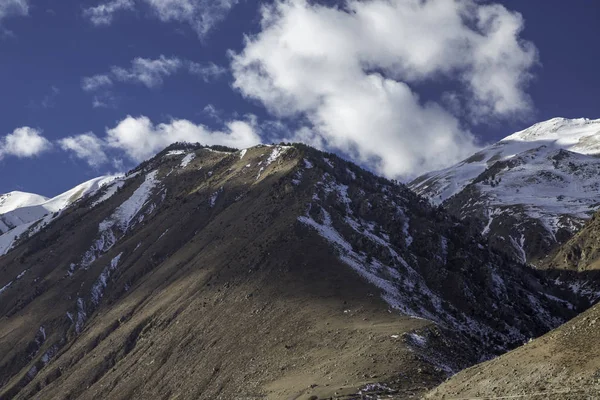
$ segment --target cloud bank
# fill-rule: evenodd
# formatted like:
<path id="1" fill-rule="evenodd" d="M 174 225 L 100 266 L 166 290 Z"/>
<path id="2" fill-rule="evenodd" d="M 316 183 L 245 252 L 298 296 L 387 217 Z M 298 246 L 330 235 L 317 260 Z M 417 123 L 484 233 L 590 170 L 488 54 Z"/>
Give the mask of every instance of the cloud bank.
<path id="1" fill-rule="evenodd" d="M 144 116 L 136 117 L 128 116 L 111 128 L 107 128 L 105 137 L 101 138 L 90 132 L 61 139 L 59 143 L 62 149 L 71 153 L 76 157 L 83 160 L 93 167 L 97 167 L 108 162 L 110 158 L 106 152 L 116 151 L 125 155 L 128 159 L 137 163 L 153 156 L 162 149 L 175 142 L 196 142 L 206 145 L 222 145 L 239 148 L 245 148 L 253 146 L 261 142 L 260 138 L 256 131 L 256 125 L 253 118 L 246 120 L 234 120 L 225 123 L 222 130 L 212 130 L 205 126 L 183 119 L 174 119 L 167 123 L 154 124 L 150 119 Z"/>
<path id="2" fill-rule="evenodd" d="M 534 45 L 519 38 L 524 23 L 522 17 L 500 5 L 467 0 L 396 0 L 346 1 L 343 8 L 334 8 L 298 0 L 288 0 L 263 6 L 261 12 L 261 32 L 246 38 L 243 51 L 231 54 L 231 66 L 234 77 L 233 86 L 247 98 L 259 101 L 274 115 L 283 119 L 309 121 L 308 125 L 294 134 L 292 138 L 343 152 L 380 173 L 390 177 L 409 177 L 418 173 L 447 166 L 473 153 L 477 147 L 474 137 L 455 114 L 459 113 L 472 125 L 488 119 L 516 118 L 528 114 L 532 108 L 531 101 L 525 90 L 537 61 L 537 52 Z M 419 96 L 417 88 L 429 85 L 447 85 L 453 91 L 427 101 Z M 452 113 L 445 106 L 450 98 L 453 102 Z"/>

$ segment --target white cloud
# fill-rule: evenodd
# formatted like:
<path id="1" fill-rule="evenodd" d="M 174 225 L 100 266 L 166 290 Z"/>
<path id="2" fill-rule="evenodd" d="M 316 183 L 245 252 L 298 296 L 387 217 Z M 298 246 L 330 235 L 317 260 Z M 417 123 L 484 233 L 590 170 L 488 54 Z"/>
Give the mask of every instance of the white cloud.
<path id="1" fill-rule="evenodd" d="M 203 64 L 192 62 L 188 63 L 188 69 L 190 73 L 199 77 L 206 82 L 212 81 L 220 77 L 226 73 L 227 69 L 223 67 L 217 65 L 213 63 Z"/>
<path id="2" fill-rule="evenodd" d="M 195 31 L 200 38 L 204 38 L 216 25 L 224 19 L 232 7 L 237 4 L 240 0 L 107 0 L 95 7 L 84 8 L 83 15 L 90 20 L 92 24 L 99 26 L 111 24 L 116 13 L 124 11 L 131 11 L 136 9 L 136 3 L 144 4 L 154 16 L 162 22 L 176 22 L 188 25 Z"/>
<path id="3" fill-rule="evenodd" d="M 144 0 L 147 5 L 151 7 L 156 16 L 163 22 L 178 22 L 188 24 L 198 35 L 201 38 L 205 37 L 214 26 L 225 18 L 231 8 L 238 3 L 238 0 Z"/>
<path id="4" fill-rule="evenodd" d="M 173 57 L 169 58 L 162 55 L 158 59 L 136 58 L 132 61 L 131 68 L 127 69 L 119 67 L 112 67 L 111 72 L 115 79 L 125 82 L 139 83 L 151 88 L 162 85 L 164 77 L 170 76 L 175 73 L 183 66 L 183 62 L 179 58 Z"/>
<path id="5" fill-rule="evenodd" d="M 518 37 L 524 23 L 521 16 L 495 4 L 483 4 L 474 0 L 374 0 L 366 2 L 347 0 L 343 9 L 311 4 L 304 0 L 277 1 L 262 8 L 261 33 L 246 38 L 245 48 L 239 54 L 232 54 L 233 85 L 246 97 L 258 99 L 274 114 L 280 117 L 305 117 L 311 124 L 296 133 L 296 138 L 343 151 L 389 177 L 405 177 L 427 170 L 443 167 L 472 153 L 476 147 L 473 137 L 457 118 L 437 102 L 422 100 L 414 89 L 425 83 L 460 87 L 461 95 L 455 99 L 466 99 L 464 106 L 472 122 L 487 118 L 513 117 L 531 109 L 530 100 L 524 90 L 537 59 L 536 47 Z"/>
<path id="6" fill-rule="evenodd" d="M 235 120 L 226 122 L 222 130 L 212 130 L 205 126 L 183 119 L 174 119 L 167 123 L 155 124 L 146 116 L 134 117 L 128 116 L 117 123 L 115 127 L 107 129 L 105 137 L 101 138 L 90 132 L 61 139 L 57 142 L 64 151 L 71 152 L 78 158 L 86 161 L 90 166 L 95 167 L 108 163 L 112 158 L 113 165 L 120 157 L 113 157 L 116 150 L 133 162 L 140 162 L 151 157 L 164 148 L 175 142 L 185 142 L 200 143 L 204 145 L 223 145 L 231 147 L 242 148 L 253 146 L 261 142 L 260 138 L 256 131 L 256 124 L 252 115 L 246 120 Z"/>
<path id="7" fill-rule="evenodd" d="M 113 85 L 112 79 L 108 75 L 104 74 L 99 74 L 89 77 L 84 77 L 82 80 L 82 89 L 89 92 L 96 91 L 100 89 L 104 89 Z"/>
<path id="8" fill-rule="evenodd" d="M 14 16 L 27 16 L 29 12 L 29 0 L 0 0 L 0 23 L 6 18 Z"/>
<path id="9" fill-rule="evenodd" d="M 184 71 L 198 77 L 207 83 L 214 81 L 226 73 L 227 69 L 212 63 L 203 64 L 174 57 L 167 57 L 163 55 L 154 59 L 138 57 L 133 59 L 129 68 L 113 66 L 109 73 L 99 74 L 82 78 L 81 83 L 81 89 L 94 94 L 92 103 L 94 108 L 115 106 L 116 99 L 112 92 L 114 84 L 120 82 L 136 84 L 140 84 L 152 89 L 161 86 L 166 78 L 179 72 Z"/>
<path id="10" fill-rule="evenodd" d="M 114 18 L 114 14 L 121 11 L 134 10 L 135 4 L 133 0 L 112 0 L 94 7 L 90 7 L 83 10 L 83 16 L 88 19 L 94 26 L 110 25 Z"/>
<path id="11" fill-rule="evenodd" d="M 42 136 L 42 132 L 40 130 L 25 126 L 16 129 L 11 133 L 0 139 L 0 158 L 7 156 L 15 156 L 19 158 L 28 158 L 36 156 L 48 150 L 52 147 L 50 142 Z"/>
<path id="12" fill-rule="evenodd" d="M 202 112 L 214 121 L 218 122 L 222 122 L 222 111 L 218 109 L 213 105 L 212 104 L 208 104 L 203 108 Z"/>
<path id="13" fill-rule="evenodd" d="M 128 157 L 135 161 L 141 161 L 150 157 L 170 144 L 176 142 L 198 142 L 205 145 L 222 145 L 239 148 L 249 147 L 260 143 L 260 138 L 256 132 L 253 121 L 242 121 L 238 120 L 227 122 L 223 131 L 211 131 L 205 126 L 195 124 L 187 120 L 173 120 L 168 123 L 154 125 L 150 119 L 144 116 L 136 118 L 129 116 L 117 124 L 114 128 L 107 130 L 107 136 L 106 141 L 108 146 L 124 151 Z"/>
<path id="14" fill-rule="evenodd" d="M 97 167 L 107 162 L 108 158 L 104 151 L 104 142 L 91 132 L 64 138 L 58 141 L 59 145 L 63 150 L 73 152 L 76 157 L 86 161 L 91 167 Z"/>

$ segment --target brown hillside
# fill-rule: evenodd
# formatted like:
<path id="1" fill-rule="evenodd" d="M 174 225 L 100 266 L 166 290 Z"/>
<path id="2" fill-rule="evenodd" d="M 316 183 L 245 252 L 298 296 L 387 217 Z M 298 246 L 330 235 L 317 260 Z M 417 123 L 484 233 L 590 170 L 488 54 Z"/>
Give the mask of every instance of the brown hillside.
<path id="1" fill-rule="evenodd" d="M 535 272 L 483 246 L 484 241 L 462 224 L 401 186 L 378 177 L 340 159 L 303 146 L 261 146 L 241 151 L 178 144 L 162 152 L 133 171 L 107 200 L 98 204 L 103 192 L 75 203 L 39 233 L 23 239 L 0 262 L 0 398 L 80 399 L 258 399 L 355 398 L 367 388 L 405 398 L 422 393 L 452 372 L 547 332 L 575 314 L 580 298 Z"/>

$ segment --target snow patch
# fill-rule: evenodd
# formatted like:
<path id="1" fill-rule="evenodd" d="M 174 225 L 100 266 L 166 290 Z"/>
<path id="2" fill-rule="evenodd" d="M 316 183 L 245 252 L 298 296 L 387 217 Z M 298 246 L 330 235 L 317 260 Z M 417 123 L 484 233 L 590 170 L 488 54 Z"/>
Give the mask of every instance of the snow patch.
<path id="1" fill-rule="evenodd" d="M 118 239 L 115 232 L 119 232 L 124 235 L 134 224 L 134 219 L 140 212 L 147 203 L 153 191 L 160 182 L 157 178 L 158 169 L 147 174 L 144 181 L 125 202 L 115 209 L 111 216 L 106 219 L 99 224 L 98 233 L 98 237 L 94 242 L 90 248 L 84 255 L 81 262 L 81 266 L 86 269 L 102 254 L 106 252 L 115 245 Z M 143 215 L 138 217 L 138 223 L 143 220 Z M 150 212 L 154 211 L 155 205 L 152 205 Z M 167 193 L 163 193 L 163 199 L 165 194 Z"/>
<path id="2" fill-rule="evenodd" d="M 212 194 L 209 199 L 209 204 L 212 209 L 215 205 L 218 198 L 219 194 L 223 192 L 223 187 L 221 187 L 221 188 Z"/>
<path id="3" fill-rule="evenodd" d="M 180 167 L 180 168 L 184 168 L 188 166 L 192 160 L 193 161 L 195 159 L 196 155 L 194 152 L 192 152 L 188 154 L 181 160 Z"/>
<path id="4" fill-rule="evenodd" d="M 6 285 L 1 288 L 0 289 L 0 294 L 1 294 L 5 291 L 12 285 L 13 281 L 11 281 L 6 284 Z"/>
<path id="5" fill-rule="evenodd" d="M 84 298 L 78 298 L 77 301 L 77 316 L 75 326 L 75 330 L 77 334 L 80 334 L 82 330 L 87 319 L 87 316 L 85 308 L 85 303 L 83 299 Z"/>
<path id="6" fill-rule="evenodd" d="M 176 156 L 185 154 L 187 152 L 184 150 L 173 150 L 166 153 L 165 156 Z"/>
<path id="7" fill-rule="evenodd" d="M 91 300 L 93 305 L 97 306 L 102 298 L 105 290 L 108 284 L 108 281 L 112 273 L 117 267 L 120 259 L 123 253 L 121 253 L 114 257 L 111 261 L 110 265 L 105 268 L 100 275 L 92 287 L 91 294 Z"/>

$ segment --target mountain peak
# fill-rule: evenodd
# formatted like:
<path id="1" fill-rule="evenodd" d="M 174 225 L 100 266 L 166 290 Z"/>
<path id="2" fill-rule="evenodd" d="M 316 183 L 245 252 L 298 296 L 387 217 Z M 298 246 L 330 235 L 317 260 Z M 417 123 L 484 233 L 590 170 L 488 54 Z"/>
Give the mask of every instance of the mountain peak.
<path id="1" fill-rule="evenodd" d="M 553 146 L 584 154 L 595 154 L 600 153 L 600 119 L 594 120 L 583 118 L 575 119 L 555 118 L 550 120 L 541 122 L 536 124 L 531 127 L 508 136 L 498 143 L 517 142 L 532 142 L 536 145 L 540 145 L 544 143 L 552 144 Z"/>
<path id="2" fill-rule="evenodd" d="M 50 199 L 43 196 L 31 193 L 18 191 L 12 191 L 7 193 L 0 195 L 0 214 L 3 214 L 12 211 L 17 208 L 38 205 L 43 203 Z"/>
<path id="3" fill-rule="evenodd" d="M 460 218 L 471 218 L 481 224 L 481 232 L 500 247 L 514 250 L 514 255 L 524 261 L 531 260 L 543 255 L 554 245 L 568 237 L 583 225 L 597 207 L 600 188 L 597 182 L 600 172 L 600 120 L 554 118 L 513 134 L 485 148 L 463 161 L 447 169 L 426 174 L 410 183 L 411 188 L 435 203 L 442 204 L 452 213 Z"/>

